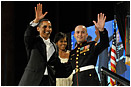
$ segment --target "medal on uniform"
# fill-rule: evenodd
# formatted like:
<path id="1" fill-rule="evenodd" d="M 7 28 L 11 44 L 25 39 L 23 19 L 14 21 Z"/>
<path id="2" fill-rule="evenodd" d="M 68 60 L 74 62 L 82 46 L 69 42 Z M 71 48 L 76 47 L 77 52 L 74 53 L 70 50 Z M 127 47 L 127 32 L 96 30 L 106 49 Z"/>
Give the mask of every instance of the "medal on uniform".
<path id="1" fill-rule="evenodd" d="M 82 47 L 81 46 L 80 51 L 84 50 L 84 47 Z"/>
<path id="2" fill-rule="evenodd" d="M 85 47 L 84 45 L 84 49 L 89 49 L 90 45 L 86 45 Z"/>

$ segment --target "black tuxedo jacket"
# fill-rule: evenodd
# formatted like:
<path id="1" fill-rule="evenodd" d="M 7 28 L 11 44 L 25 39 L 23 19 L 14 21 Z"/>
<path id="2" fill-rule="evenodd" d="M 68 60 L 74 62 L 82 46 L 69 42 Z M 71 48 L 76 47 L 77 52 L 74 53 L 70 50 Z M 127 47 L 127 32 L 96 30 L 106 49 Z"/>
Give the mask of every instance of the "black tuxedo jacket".
<path id="1" fill-rule="evenodd" d="M 24 86 L 38 86 L 40 83 L 44 74 L 46 67 L 47 67 L 49 78 L 50 85 L 54 85 L 55 87 L 56 83 L 56 77 L 68 77 L 62 72 L 66 72 L 66 69 L 65 69 L 63 64 L 61 64 L 57 54 L 57 49 L 55 45 L 51 40 L 52 45 L 53 44 L 55 51 L 49 60 L 47 62 L 46 47 L 46 46 L 41 37 L 37 35 L 38 31 L 37 33 L 36 27 L 29 26 L 25 32 L 24 37 L 25 45 L 27 53 L 28 63 L 26 67 L 23 75 L 20 81 L 19 85 Z"/>

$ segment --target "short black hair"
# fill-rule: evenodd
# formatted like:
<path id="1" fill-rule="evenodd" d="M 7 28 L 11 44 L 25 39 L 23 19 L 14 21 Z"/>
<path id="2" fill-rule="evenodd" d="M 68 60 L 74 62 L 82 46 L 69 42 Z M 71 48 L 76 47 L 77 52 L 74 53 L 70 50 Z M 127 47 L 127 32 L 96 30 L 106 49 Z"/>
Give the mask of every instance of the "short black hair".
<path id="1" fill-rule="evenodd" d="M 68 38 L 67 37 L 65 33 L 60 32 L 56 34 L 54 38 L 54 42 L 56 43 L 61 39 L 66 38 L 64 37 Z"/>
<path id="2" fill-rule="evenodd" d="M 41 19 L 40 21 L 39 19 L 38 27 L 40 27 L 42 22 L 45 21 L 50 21 L 47 19 Z"/>

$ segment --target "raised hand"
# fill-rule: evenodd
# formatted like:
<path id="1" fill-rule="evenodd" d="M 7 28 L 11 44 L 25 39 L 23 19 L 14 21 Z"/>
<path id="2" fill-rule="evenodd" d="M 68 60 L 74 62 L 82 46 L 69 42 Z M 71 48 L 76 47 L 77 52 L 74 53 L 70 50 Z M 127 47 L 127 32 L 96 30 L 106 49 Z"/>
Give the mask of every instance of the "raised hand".
<path id="1" fill-rule="evenodd" d="M 42 10 L 42 4 L 38 3 L 40 4 L 37 4 L 37 9 L 35 6 L 35 11 L 36 17 L 35 15 L 34 23 L 38 23 L 39 21 L 40 20 L 45 17 L 45 15 L 49 12 L 45 12 L 43 15 Z"/>
<path id="2" fill-rule="evenodd" d="M 107 17 L 103 15 L 105 14 L 99 13 L 101 14 L 98 14 L 97 20 L 97 24 L 96 21 L 93 21 L 94 25 L 95 23 L 95 28 L 96 28 L 100 31 L 104 31 L 105 22 L 106 18 Z"/>

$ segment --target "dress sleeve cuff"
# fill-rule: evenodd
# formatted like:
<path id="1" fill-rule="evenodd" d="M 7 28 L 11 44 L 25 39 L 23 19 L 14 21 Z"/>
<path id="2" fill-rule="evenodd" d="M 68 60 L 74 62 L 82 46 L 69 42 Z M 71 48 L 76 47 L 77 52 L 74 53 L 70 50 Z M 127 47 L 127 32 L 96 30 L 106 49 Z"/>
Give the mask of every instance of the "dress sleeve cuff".
<path id="1" fill-rule="evenodd" d="M 30 23 L 30 26 L 35 27 L 39 24 L 38 23 L 34 23 L 32 20 Z"/>
<path id="2" fill-rule="evenodd" d="M 99 31 L 99 33 L 104 34 L 108 31 L 104 28 L 104 31 Z"/>

